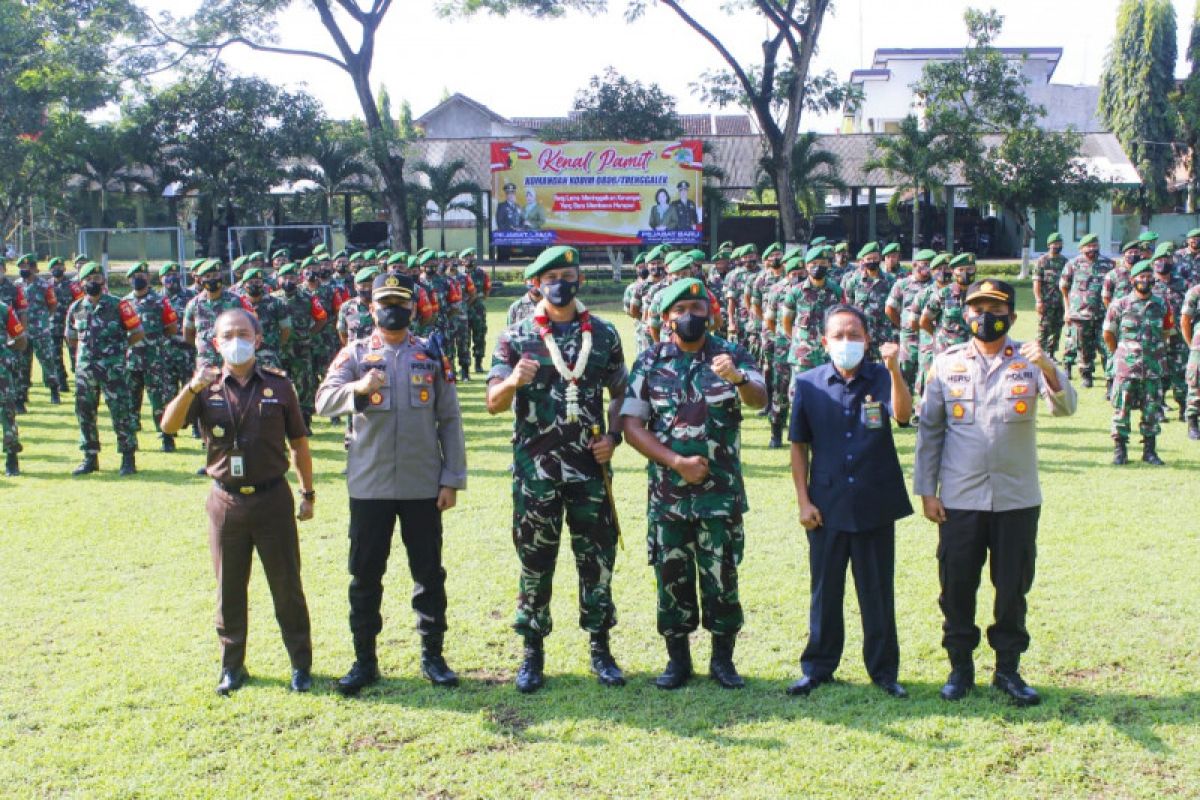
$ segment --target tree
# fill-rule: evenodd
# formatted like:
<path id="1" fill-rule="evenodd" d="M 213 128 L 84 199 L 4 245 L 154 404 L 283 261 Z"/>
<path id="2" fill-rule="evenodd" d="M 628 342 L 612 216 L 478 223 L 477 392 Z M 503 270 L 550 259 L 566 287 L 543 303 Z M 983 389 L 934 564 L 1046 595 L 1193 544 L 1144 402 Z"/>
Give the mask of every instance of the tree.
<path id="1" fill-rule="evenodd" d="M 811 223 L 812 218 L 825 210 L 825 198 L 829 193 L 847 191 L 847 186 L 840 176 L 840 159 L 836 154 L 818 148 L 818 134 L 810 131 L 799 136 L 793 147 L 791 155 L 791 182 L 794 188 L 797 209 L 804 219 Z M 770 178 L 769 163 L 760 163 L 759 190 L 773 184 Z"/>
<path id="2" fill-rule="evenodd" d="M 135 182 L 136 148 L 132 129 L 124 123 L 90 125 L 80 118 L 69 129 L 71 147 L 59 153 L 66 158 L 68 174 L 83 181 L 84 192 L 95 192 L 98 199 L 94 223 L 101 227 L 109 227 L 108 199 L 111 192 L 128 193 Z M 108 233 L 101 236 L 101 262 L 107 266 L 108 250 Z"/>
<path id="3" fill-rule="evenodd" d="M 923 129 L 917 116 L 910 114 L 901 121 L 899 133 L 879 136 L 875 142 L 875 153 L 862 167 L 867 173 L 882 170 L 896 183 L 887 207 L 889 217 L 894 223 L 900 220 L 900 208 L 906 195 L 912 197 L 912 245 L 914 257 L 919 248 L 921 200 L 926 193 L 936 196 L 947 178 L 946 168 L 953 159 L 953 154 L 946 139 L 936 131 Z"/>
<path id="4" fill-rule="evenodd" d="M 1027 274 L 1031 236 L 1030 211 L 1041 208 L 1057 215 L 1063 207 L 1077 211 L 1092 210 L 1107 190 L 1081 158 L 1082 136 L 1075 131 L 1051 132 L 1040 127 L 1047 110 L 1029 100 L 1026 88 L 1028 82 L 1020 63 L 1008 58 L 991 44 L 1002 30 L 1003 17 L 993 9 L 985 12 L 969 8 L 964 15 L 969 41 L 961 58 L 928 64 L 915 90 L 925 97 L 929 132 L 942 136 L 948 152 L 959 161 L 972 201 L 979 205 L 992 204 L 1001 208 L 1019 224 L 1022 244 L 1022 278 Z"/>
<path id="5" fill-rule="evenodd" d="M 1117 137 L 1142 179 L 1142 186 L 1128 197 L 1139 209 L 1142 225 L 1147 227 L 1152 213 L 1167 201 L 1167 176 L 1174 163 L 1173 139 L 1177 112 L 1170 101 L 1175 87 L 1174 73 L 1177 50 L 1175 13 L 1171 0 L 1123 0 L 1119 8 L 1115 36 L 1110 47 L 1101 81 L 1099 110 L 1108 127 Z"/>
<path id="6" fill-rule="evenodd" d="M 371 191 L 372 166 L 365 157 L 366 146 L 364 141 L 352 133 L 343 133 L 328 124 L 316 137 L 310 150 L 305 154 L 312 163 L 295 165 L 289 171 L 289 178 L 293 180 L 308 180 L 318 185 L 314 190 L 320 193 L 320 210 L 322 223 L 328 225 L 330 221 L 330 200 L 333 195 L 342 194 L 348 196 L 353 193 L 365 193 Z M 344 223 L 348 235 L 352 221 L 346 212 Z M 345 208 L 350 209 L 347 201 Z"/>
<path id="7" fill-rule="evenodd" d="M 587 87 L 577 93 L 574 100 L 572 117 L 563 128 L 545 128 L 539 134 L 544 139 L 621 140 L 668 140 L 677 138 L 684 132 L 676 115 L 676 100 L 655 84 L 648 85 L 623 77 L 611 65 L 600 75 L 592 76 Z"/>
<path id="8" fill-rule="evenodd" d="M 187 77 L 144 98 L 126 109 L 140 140 L 145 143 L 153 161 L 167 164 L 180 175 L 185 188 L 197 190 L 203 198 L 201 218 L 212 220 L 206 252 L 211 256 L 223 251 L 219 220 L 234 223 L 235 209 L 263 206 L 267 188 L 286 177 L 285 160 L 297 153 L 310 152 L 323 120 L 319 103 L 306 93 L 281 90 L 260 79 L 231 76 L 218 67 L 209 72 Z"/>
<path id="9" fill-rule="evenodd" d="M 1196 199 L 1198 178 L 1197 157 L 1200 150 L 1200 1 L 1195 8 L 1186 55 L 1191 67 L 1179 90 L 1172 98 L 1178 112 L 1178 128 L 1183 152 L 1188 168 L 1187 213 L 1191 214 L 1196 213 L 1197 203 Z"/>
<path id="10" fill-rule="evenodd" d="M 472 181 L 459 178 L 459 174 L 466 170 L 466 162 L 459 158 L 451 161 L 436 165 L 425 162 L 419 162 L 413 165 L 413 171 L 424 176 L 428 182 L 424 194 L 428 203 L 432 203 L 442 224 L 440 230 L 440 249 L 445 250 L 445 220 L 447 212 L 455 210 L 465 210 L 474 214 L 476 210 L 474 199 L 482 190 L 478 184 Z M 464 202 L 457 199 L 464 195 L 470 195 L 473 202 Z"/>

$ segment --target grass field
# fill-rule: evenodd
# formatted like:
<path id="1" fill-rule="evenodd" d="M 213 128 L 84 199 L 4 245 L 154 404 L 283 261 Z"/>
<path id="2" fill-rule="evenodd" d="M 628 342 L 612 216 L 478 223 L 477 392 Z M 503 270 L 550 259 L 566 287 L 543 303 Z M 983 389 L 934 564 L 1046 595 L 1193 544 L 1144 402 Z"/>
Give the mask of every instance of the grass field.
<path id="1" fill-rule="evenodd" d="M 450 630 L 446 655 L 465 680 L 460 690 L 437 691 L 421 679 L 403 550 L 396 552 L 387 578 L 380 655 L 385 681 L 356 700 L 342 699 L 329 686 L 352 662 L 346 599 L 347 510 L 340 429 L 321 421 L 313 445 L 318 474 L 317 518 L 301 526 L 305 584 L 313 620 L 317 687 L 306 697 L 287 692 L 288 666 L 260 570 L 251 581 L 250 685 L 227 700 L 214 695 L 218 664 L 212 621 L 213 579 L 207 550 L 199 448 L 187 437 L 176 455 L 158 454 L 153 433 L 143 435 L 139 477 L 119 480 L 113 434 L 105 432 L 100 475 L 73 480 L 77 431 L 70 404 L 50 407 L 40 386 L 22 423 L 24 477 L 0 480 L 4 525 L 0 541 L 0 634 L 5 654 L 0 684 L 0 791 L 4 796 L 311 797 L 1193 797 L 1200 796 L 1200 553 L 1195 522 L 1200 501 L 1200 443 L 1189 442 L 1179 421 L 1166 424 L 1159 449 L 1167 468 L 1111 467 L 1104 389 L 1084 390 L 1076 417 L 1040 420 L 1044 504 L 1025 676 L 1045 694 L 1042 707 L 1017 711 L 987 688 L 955 706 L 936 697 L 947 668 L 941 650 L 934 526 L 915 516 L 898 525 L 896 595 L 906 701 L 891 701 L 871 686 L 863 670 L 853 591 L 847 601 L 848 641 L 839 683 L 802 700 L 785 697 L 807 634 L 806 557 L 784 450 L 768 450 L 765 420 L 755 417 L 744 425 L 743 452 L 751 505 L 741 583 L 747 619 L 736 658 L 749 686 L 725 692 L 703 677 L 675 694 L 650 685 L 666 659 L 655 630 L 653 577 L 644 551 L 645 462 L 627 446 L 617 451 L 616 488 L 626 544 L 618 559 L 614 591 L 620 615 L 613 648 L 631 683 L 622 690 L 601 689 L 587 671 L 586 636 L 576 627 L 574 569 L 564 553 L 553 607 L 557 630 L 547 643 L 547 687 L 532 698 L 518 695 L 511 685 L 521 646 L 509 627 L 517 587 L 508 474 L 510 417 L 489 418 L 478 381 L 460 387 L 469 449 L 470 485 L 445 523 Z M 630 322 L 610 303 L 599 308 L 632 342 Z M 1021 339 L 1034 329 L 1028 289 L 1022 289 L 1025 311 L 1016 328 Z M 914 434 L 900 431 L 901 462 L 910 471 Z M 990 680 L 991 652 L 977 653 L 982 681 Z M 506 303 L 494 302 L 490 320 L 493 339 Z M 986 588 L 979 603 L 984 625 L 991 606 Z M 694 651 L 703 666 L 709 643 L 700 638 Z"/>

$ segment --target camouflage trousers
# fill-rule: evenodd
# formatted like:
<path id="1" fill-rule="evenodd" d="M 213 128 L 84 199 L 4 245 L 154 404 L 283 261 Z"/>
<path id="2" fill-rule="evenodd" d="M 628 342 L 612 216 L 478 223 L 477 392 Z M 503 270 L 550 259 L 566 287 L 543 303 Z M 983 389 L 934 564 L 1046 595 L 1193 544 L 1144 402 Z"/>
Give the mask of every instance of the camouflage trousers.
<path id="1" fill-rule="evenodd" d="M 1186 372 L 1189 359 L 1189 348 L 1180 334 L 1172 337 L 1166 344 L 1166 361 L 1165 366 L 1167 371 L 1161 387 L 1164 401 L 1167 389 L 1170 388 L 1177 406 L 1183 407 L 1186 402 L 1187 392 Z"/>
<path id="2" fill-rule="evenodd" d="M 1067 349 L 1064 355 L 1064 364 L 1068 366 L 1079 362 L 1079 372 L 1081 376 L 1091 377 L 1094 372 L 1094 363 L 1098 352 L 1100 356 L 1102 369 L 1107 372 L 1109 358 L 1101 338 L 1102 320 L 1084 319 L 1082 320 L 1073 320 L 1069 323 L 1071 334 L 1071 343 L 1073 347 Z"/>
<path id="3" fill-rule="evenodd" d="M 3 346 L 0 350 L 0 426 L 3 432 L 3 449 L 5 453 L 19 453 L 22 449 L 19 440 L 19 430 L 17 422 L 16 407 L 18 399 L 17 371 L 19 366 L 18 353 Z"/>
<path id="4" fill-rule="evenodd" d="M 457 340 L 453 320 L 446 318 L 437 320 L 434 324 L 433 329 L 435 334 L 440 334 L 442 352 L 452 366 L 458 365 L 457 350 Z"/>
<path id="5" fill-rule="evenodd" d="M 664 637 L 686 636 L 696 630 L 702 622 L 704 628 L 717 635 L 736 634 L 743 626 L 743 613 L 739 598 L 737 568 L 744 550 L 744 531 L 741 519 L 709 517 L 685 521 L 650 519 L 648 525 L 649 562 L 654 568 L 657 586 L 657 630 Z M 699 578 L 700 600 L 698 604 L 696 589 Z"/>
<path id="6" fill-rule="evenodd" d="M 1038 339 L 1039 345 L 1045 354 L 1053 358 L 1058 348 L 1064 323 L 1064 308 L 1061 304 L 1044 304 L 1044 311 L 1038 318 Z"/>
<path id="7" fill-rule="evenodd" d="M 790 415 L 790 393 L 793 370 L 791 365 L 786 362 L 786 351 L 781 357 L 777 357 L 772 367 L 772 381 L 773 391 L 772 402 L 769 408 L 769 416 L 772 426 L 782 426 L 785 430 L 788 426 Z"/>
<path id="8" fill-rule="evenodd" d="M 469 327 L 473 348 L 474 360 L 478 363 L 482 363 L 490 358 L 490 353 L 485 345 L 488 331 L 487 322 L 486 307 L 481 301 L 470 307 L 469 316 Z"/>
<path id="9" fill-rule="evenodd" d="M 902 336 L 899 341 L 900 353 L 900 367 L 902 375 L 910 392 L 915 391 L 920 360 L 919 344 L 917 338 L 910 336 Z M 914 400 L 920 399 L 914 396 Z"/>
<path id="10" fill-rule="evenodd" d="M 164 409 L 178 391 L 180 384 L 176 382 L 176 377 L 168 358 L 168 345 L 150 345 L 143 348 L 136 348 L 128 355 L 126 365 L 128 379 L 137 429 L 141 431 L 141 415 L 144 396 L 149 396 L 155 429 L 159 430 Z"/>
<path id="11" fill-rule="evenodd" d="M 774 421 L 773 412 L 777 401 L 775 391 L 775 347 L 774 334 L 764 329 L 759 335 L 760 343 L 760 354 L 758 365 L 765 379 L 767 392 L 767 409 L 768 415 Z"/>
<path id="12" fill-rule="evenodd" d="M 63 355 L 64 348 L 67 348 L 72 370 L 74 370 L 74 351 L 67 347 L 67 340 L 63 331 L 65 320 L 55 322 L 55 329 L 52 335 L 53 343 L 53 356 L 60 389 L 67 389 L 69 385 L 66 367 L 66 360 Z"/>
<path id="13" fill-rule="evenodd" d="M 523 636 L 547 636 L 553 629 L 550 607 L 555 569 L 565 513 L 578 576 L 579 626 L 590 633 L 604 632 L 616 624 L 616 610 L 612 598 L 611 583 L 617 548 L 616 528 L 603 479 L 598 477 L 581 482 L 561 483 L 545 480 L 513 477 L 513 538 L 520 564 L 520 572 L 514 629 Z"/>
<path id="14" fill-rule="evenodd" d="M 313 393 L 314 399 L 316 389 L 322 381 L 329 366 L 340 348 L 340 341 L 335 332 L 328 327 L 321 330 L 311 343 L 309 347 L 310 359 L 310 367 L 313 383 Z"/>
<path id="15" fill-rule="evenodd" d="M 28 402 L 29 392 L 32 382 L 32 365 L 35 354 L 41 368 L 43 384 L 48 388 L 61 388 L 59 382 L 59 365 L 54 356 L 54 338 L 48 330 L 35 334 L 31 331 L 28 338 L 29 346 L 22 352 L 18 353 L 20 368 L 20 399 L 24 402 Z"/>
<path id="16" fill-rule="evenodd" d="M 1188 419 L 1200 419 L 1200 348 L 1191 348 L 1186 366 L 1185 381 L 1187 389 L 1186 404 L 1186 415 Z"/>
<path id="17" fill-rule="evenodd" d="M 1161 400 L 1162 382 L 1159 377 L 1142 379 L 1117 379 L 1113 385 L 1112 400 L 1114 411 L 1112 419 L 1111 435 L 1115 439 L 1128 440 L 1131 430 L 1131 415 L 1134 409 L 1140 410 L 1140 434 L 1145 438 L 1159 435 L 1161 421 L 1163 417 Z"/>
<path id="18" fill-rule="evenodd" d="M 135 416 L 133 398 L 124 364 L 115 367 L 103 368 L 97 365 L 78 370 L 75 376 L 75 410 L 80 429 L 80 449 L 89 454 L 100 453 L 100 444 L 97 418 L 101 393 L 109 410 L 120 453 L 130 453 L 137 450 L 137 420 Z"/>
<path id="19" fill-rule="evenodd" d="M 267 367 L 280 370 L 284 370 L 283 362 L 282 358 L 276 350 L 260 349 L 255 352 L 255 359 L 257 364 Z"/>
<path id="20" fill-rule="evenodd" d="M 302 412 L 308 415 L 315 414 L 315 396 L 318 385 L 313 369 L 314 362 L 313 349 L 309 344 L 290 343 L 288 351 L 283 360 L 283 367 L 294 385 Z"/>
<path id="21" fill-rule="evenodd" d="M 635 321 L 635 339 L 638 355 L 650 347 L 653 343 L 649 336 L 647 327 L 640 319 Z"/>
<path id="22" fill-rule="evenodd" d="M 748 352 L 756 363 L 762 364 L 763 348 L 762 338 L 758 327 L 745 329 L 743 336 L 746 342 L 745 347 Z"/>
<path id="23" fill-rule="evenodd" d="M 471 351 L 471 333 L 468 316 L 463 316 L 453 320 L 452 335 L 457 356 L 457 363 L 465 374 L 469 371 Z"/>
<path id="24" fill-rule="evenodd" d="M 920 343 L 918 346 L 918 367 L 916 376 L 914 396 L 918 398 L 923 396 L 925 384 L 929 370 L 933 363 L 935 355 L 933 343 Z"/>
<path id="25" fill-rule="evenodd" d="M 181 386 L 191 378 L 196 368 L 196 353 L 195 348 L 181 341 L 172 339 L 166 351 L 166 356 L 175 382 Z"/>

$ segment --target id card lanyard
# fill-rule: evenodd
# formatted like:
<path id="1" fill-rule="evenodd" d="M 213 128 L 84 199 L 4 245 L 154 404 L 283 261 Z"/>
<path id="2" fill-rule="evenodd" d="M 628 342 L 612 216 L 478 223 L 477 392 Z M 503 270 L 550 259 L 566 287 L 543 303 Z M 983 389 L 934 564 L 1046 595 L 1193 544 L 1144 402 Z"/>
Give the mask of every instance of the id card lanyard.
<path id="1" fill-rule="evenodd" d="M 256 384 L 253 389 L 248 403 L 245 408 L 240 408 L 235 412 L 232 406 L 233 397 L 226 392 L 226 399 L 231 411 L 230 415 L 234 447 L 229 452 L 231 476 L 241 478 L 245 476 L 244 453 L 244 444 L 241 439 L 240 435 L 250 410 L 254 408 L 258 400 L 259 388 Z"/>

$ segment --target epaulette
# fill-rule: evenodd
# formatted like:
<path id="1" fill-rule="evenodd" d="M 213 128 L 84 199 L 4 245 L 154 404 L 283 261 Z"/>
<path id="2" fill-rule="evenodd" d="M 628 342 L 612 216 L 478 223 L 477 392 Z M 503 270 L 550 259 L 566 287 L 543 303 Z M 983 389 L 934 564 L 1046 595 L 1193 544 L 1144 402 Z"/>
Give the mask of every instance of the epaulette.
<path id="1" fill-rule="evenodd" d="M 273 366 L 261 365 L 261 369 L 265 372 L 280 377 L 287 377 L 287 373 L 281 369 Z"/>

